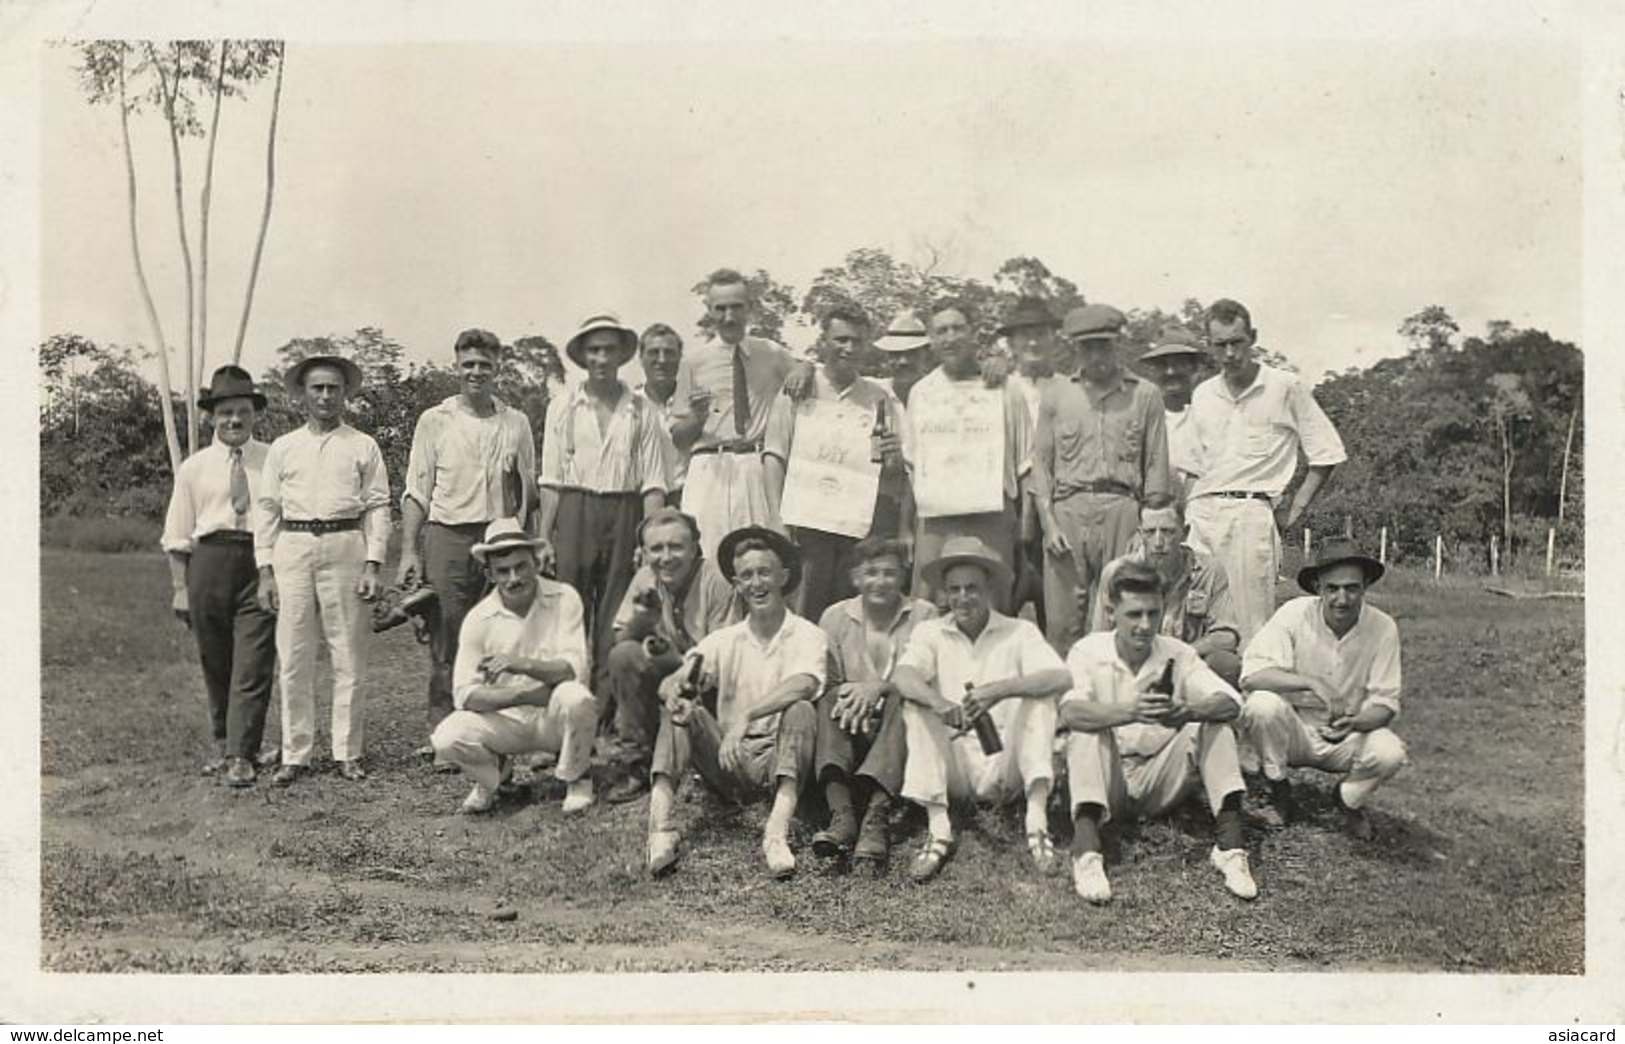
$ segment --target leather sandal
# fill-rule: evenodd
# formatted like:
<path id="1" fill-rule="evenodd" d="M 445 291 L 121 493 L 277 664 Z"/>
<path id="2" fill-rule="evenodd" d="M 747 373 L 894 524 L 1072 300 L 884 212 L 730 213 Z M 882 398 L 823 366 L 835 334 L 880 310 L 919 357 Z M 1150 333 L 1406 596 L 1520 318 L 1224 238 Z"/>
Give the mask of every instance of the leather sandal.
<path id="1" fill-rule="evenodd" d="M 924 883 L 937 876 L 948 859 L 952 856 L 955 846 L 952 840 L 931 836 L 922 850 L 916 855 L 910 867 L 910 876 L 917 883 Z"/>

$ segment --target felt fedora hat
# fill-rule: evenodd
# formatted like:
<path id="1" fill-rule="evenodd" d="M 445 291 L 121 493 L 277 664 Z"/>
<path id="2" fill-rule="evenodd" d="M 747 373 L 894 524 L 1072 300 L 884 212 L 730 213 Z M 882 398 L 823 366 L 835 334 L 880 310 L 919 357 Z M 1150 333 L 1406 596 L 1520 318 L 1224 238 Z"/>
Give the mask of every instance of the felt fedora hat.
<path id="1" fill-rule="evenodd" d="M 255 385 L 249 373 L 236 365 L 223 365 L 216 370 L 209 384 L 201 393 L 198 400 L 198 408 L 208 412 L 218 402 L 233 398 L 249 398 L 256 410 L 263 410 L 267 404 L 267 398 Z"/>
<path id="2" fill-rule="evenodd" d="M 788 572 L 789 578 L 785 588 L 786 593 L 799 586 L 802 574 L 802 558 L 800 548 L 783 534 L 769 528 L 758 526 L 748 526 L 733 531 L 725 536 L 718 545 L 717 564 L 724 577 L 731 583 L 735 580 L 736 567 L 734 559 L 737 547 L 746 540 L 755 539 L 765 542 L 773 549 Z"/>
<path id="3" fill-rule="evenodd" d="M 1318 593 L 1319 579 L 1326 570 L 1341 564 L 1357 564 L 1364 570 L 1367 585 L 1373 584 L 1385 574 L 1385 566 L 1379 561 L 1359 552 L 1351 541 L 1341 538 L 1328 541 L 1318 549 L 1314 563 L 1301 568 L 1297 577 L 1300 588 L 1311 594 Z"/>

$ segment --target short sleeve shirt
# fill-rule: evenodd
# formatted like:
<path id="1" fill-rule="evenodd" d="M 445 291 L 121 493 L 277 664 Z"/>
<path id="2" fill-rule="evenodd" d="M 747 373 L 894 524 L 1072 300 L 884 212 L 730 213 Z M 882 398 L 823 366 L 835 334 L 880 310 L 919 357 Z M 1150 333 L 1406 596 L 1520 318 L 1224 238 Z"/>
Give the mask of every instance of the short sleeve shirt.
<path id="1" fill-rule="evenodd" d="M 1204 663 L 1194 649 L 1180 640 L 1160 635 L 1153 638 L 1150 654 L 1138 670 L 1133 670 L 1123 661 L 1117 649 L 1115 632 L 1096 632 L 1078 641 L 1069 653 L 1065 664 L 1072 677 L 1072 688 L 1061 699 L 1062 708 L 1069 703 L 1092 702 L 1120 706 L 1133 704 L 1159 677 L 1170 659 L 1174 664 L 1174 701 L 1188 703 L 1191 696 L 1221 695 L 1241 707 L 1242 697 Z M 1127 757 L 1151 757 L 1161 750 L 1178 731 L 1163 725 L 1135 722 L 1113 728 L 1120 752 Z"/>
<path id="2" fill-rule="evenodd" d="M 949 702 L 961 704 L 967 687 L 1001 681 L 1023 675 L 1065 668 L 1062 660 L 1031 621 L 1009 617 L 994 611 L 974 642 L 962 632 L 950 615 L 918 623 L 897 666 L 907 666 L 920 674 Z"/>
<path id="3" fill-rule="evenodd" d="M 1296 471 L 1300 446 L 1312 467 L 1342 464 L 1347 457 L 1339 435 L 1306 386 L 1295 374 L 1260 365 L 1254 382 L 1239 395 L 1232 395 L 1222 373 L 1198 385 L 1188 408 L 1200 448 L 1201 474 L 1190 490 L 1192 498 L 1219 491 L 1261 492 L 1275 499 L 1285 491 Z"/>
<path id="4" fill-rule="evenodd" d="M 782 681 L 802 673 L 814 677 L 820 693 L 827 679 L 827 642 L 823 631 L 810 622 L 788 611 L 779 630 L 766 643 L 759 640 L 751 630 L 748 618 L 705 636 L 694 650 L 705 658 L 708 670 L 718 681 L 718 723 L 726 730 L 762 703 Z M 779 715 L 774 714 L 753 721 L 745 732 L 751 736 L 773 735 L 777 730 Z"/>

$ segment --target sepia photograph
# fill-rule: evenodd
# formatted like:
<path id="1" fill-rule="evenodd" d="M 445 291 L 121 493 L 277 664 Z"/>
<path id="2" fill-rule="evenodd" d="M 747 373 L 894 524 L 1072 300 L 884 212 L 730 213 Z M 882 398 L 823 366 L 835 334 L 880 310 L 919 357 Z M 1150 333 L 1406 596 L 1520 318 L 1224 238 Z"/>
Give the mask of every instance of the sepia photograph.
<path id="1" fill-rule="evenodd" d="M 7 959 L 48 983 L 232 982 L 272 990 L 330 972 L 391 976 L 394 1018 L 426 1018 L 407 984 L 489 973 L 670 990 L 674 1001 L 621 996 L 625 1014 L 692 1011 L 678 984 L 701 972 L 729 1017 L 1353 1021 L 1434 1019 L 1477 1021 L 1572 1018 L 1567 1007 L 1476 1009 L 1467 997 L 1504 976 L 1598 1003 L 1595 932 L 1618 924 L 1617 845 L 1587 814 L 1620 815 L 1620 685 L 1587 662 L 1587 600 L 1614 596 L 1596 569 L 1621 521 L 1605 485 L 1619 449 L 1620 383 L 1597 384 L 1599 266 L 1589 161 L 1620 183 L 1620 92 L 1579 18 L 1499 11 L 1483 26 L 1395 5 L 1339 8 L 1323 32 L 1255 15 L 1176 26 L 1184 4 L 1098 23 L 1064 6 L 792 6 L 754 21 L 740 7 L 479 9 L 466 24 L 376 2 L 375 19 L 297 18 L 253 4 L 193 19 L 40 9 L 5 50 L 7 79 L 30 89 L 6 171 L 25 170 L 37 240 L 7 263 L 15 332 L 8 410 L 19 432 L 9 533 L 36 573 L 10 665 L 38 694 L 17 780 L 18 948 Z M 979 1016 L 924 995 L 888 1008 L 880 973 L 939 973 L 945 989 L 1084 972 L 1199 985 L 1187 1010 L 1098 994 L 1087 1010 L 1007 992 Z M 199 1006 L 209 1021 L 338 1021 L 378 1012 L 331 979 L 307 1010 Z M 867 983 L 863 1001 L 747 996 L 759 972 Z M 1276 997 L 1256 1014 L 1195 997 L 1235 973 Z M 1362 996 L 1294 1009 L 1287 987 Z M 517 1009 L 462 1006 L 439 1017 L 508 1021 Z"/>

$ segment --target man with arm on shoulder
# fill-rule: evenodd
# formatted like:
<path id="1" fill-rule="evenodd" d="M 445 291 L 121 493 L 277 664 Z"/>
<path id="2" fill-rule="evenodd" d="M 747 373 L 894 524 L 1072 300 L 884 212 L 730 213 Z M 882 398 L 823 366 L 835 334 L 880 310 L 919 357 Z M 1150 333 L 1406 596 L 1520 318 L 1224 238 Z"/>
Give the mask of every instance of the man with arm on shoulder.
<path id="1" fill-rule="evenodd" d="M 470 553 L 485 571 L 494 590 L 468 612 L 462 628 L 454 672 L 455 710 L 439 723 L 431 739 L 436 754 L 471 777 L 474 784 L 459 811 L 474 815 L 491 810 L 512 756 L 542 751 L 557 755 L 555 775 L 568 786 L 562 809 L 567 815 L 583 811 L 593 804 L 593 781 L 588 773 L 597 714 L 593 696 L 582 682 L 587 664 L 581 600 L 570 586 L 541 577 L 538 551 L 546 542 L 530 537 L 516 517 L 494 520 Z"/>
<path id="2" fill-rule="evenodd" d="M 1241 695 L 1208 668 L 1190 645 L 1161 633 L 1163 610 L 1162 579 L 1151 566 L 1128 561 L 1113 572 L 1107 594 L 1113 609 L 1114 630 L 1091 634 L 1072 647 L 1067 659 L 1073 687 L 1060 701 L 1060 721 L 1068 731 L 1067 762 L 1075 832 L 1072 851 L 1074 888 L 1082 899 L 1095 903 L 1109 902 L 1112 893 L 1105 873 L 1101 828 L 1112 819 L 1162 816 L 1179 807 L 1200 787 L 1216 820 L 1216 842 L 1209 859 L 1233 894 L 1247 900 L 1257 896 L 1244 845 L 1242 803 L 1245 791 L 1232 726 L 1241 708 Z"/>
<path id="3" fill-rule="evenodd" d="M 671 444 L 672 456 L 669 467 L 671 485 L 666 498 L 667 506 L 679 507 L 693 448 L 701 433 L 710 408 L 710 394 L 695 386 L 689 366 L 683 359 L 683 340 L 676 330 L 664 323 L 653 323 L 640 336 L 638 357 L 645 380 L 633 390 L 642 395 L 658 412 Z"/>

